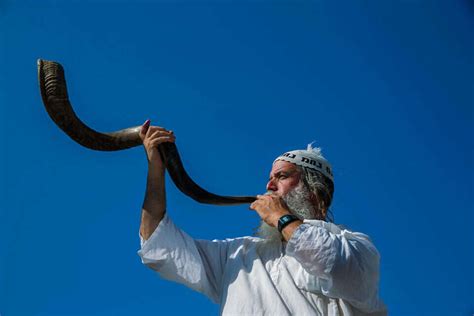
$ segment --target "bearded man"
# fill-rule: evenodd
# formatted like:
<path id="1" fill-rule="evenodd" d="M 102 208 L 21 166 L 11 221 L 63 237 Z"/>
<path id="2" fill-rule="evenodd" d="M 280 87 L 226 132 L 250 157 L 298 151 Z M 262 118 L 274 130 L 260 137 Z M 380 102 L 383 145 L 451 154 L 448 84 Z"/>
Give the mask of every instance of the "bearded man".
<path id="1" fill-rule="evenodd" d="M 257 236 L 210 241 L 193 239 L 173 224 L 166 212 L 164 175 L 165 169 L 157 148 L 160 143 L 175 141 L 174 133 L 161 127 L 152 126 L 148 120 L 143 126 L 140 133 L 148 159 L 147 189 L 143 206 L 140 229 L 142 262 L 166 279 L 181 283 L 203 294 L 221 306 L 222 315 L 386 315 L 386 309 L 378 294 L 379 272 L 379 254 L 367 235 L 344 229 L 326 220 L 334 189 L 331 167 L 320 151 L 309 146 L 307 150 L 290 151 L 278 157 L 273 164 L 267 186 L 267 194 L 258 196 L 250 208 L 256 211 L 262 220 Z"/>

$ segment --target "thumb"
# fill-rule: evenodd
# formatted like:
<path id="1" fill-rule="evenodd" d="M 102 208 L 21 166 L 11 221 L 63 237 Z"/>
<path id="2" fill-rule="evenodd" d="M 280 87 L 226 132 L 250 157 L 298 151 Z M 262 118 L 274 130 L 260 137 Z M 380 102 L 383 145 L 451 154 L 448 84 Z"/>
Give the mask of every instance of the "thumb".
<path id="1" fill-rule="evenodd" d="M 140 130 L 139 135 L 142 140 L 144 139 L 150 125 L 151 122 L 148 118 L 141 127 Z"/>

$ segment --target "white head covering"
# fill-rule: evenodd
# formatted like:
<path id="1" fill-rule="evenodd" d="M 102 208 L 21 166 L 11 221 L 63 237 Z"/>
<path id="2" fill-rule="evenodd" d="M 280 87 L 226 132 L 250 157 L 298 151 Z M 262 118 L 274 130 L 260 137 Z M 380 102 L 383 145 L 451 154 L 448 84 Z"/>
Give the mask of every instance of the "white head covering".
<path id="1" fill-rule="evenodd" d="M 274 163 L 280 160 L 289 162 L 300 166 L 309 168 L 320 172 L 334 182 L 334 179 L 331 166 L 327 160 L 322 156 L 320 147 L 313 148 L 312 143 L 308 145 L 307 150 L 295 150 L 287 152 L 281 155 L 275 159 Z"/>

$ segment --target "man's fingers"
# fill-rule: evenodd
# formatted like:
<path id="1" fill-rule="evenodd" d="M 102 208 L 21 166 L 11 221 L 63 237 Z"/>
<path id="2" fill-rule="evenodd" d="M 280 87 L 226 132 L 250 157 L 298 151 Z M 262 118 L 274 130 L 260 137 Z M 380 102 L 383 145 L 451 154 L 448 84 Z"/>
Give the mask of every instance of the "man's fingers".
<path id="1" fill-rule="evenodd" d="M 146 131 L 146 136 L 144 137 L 149 138 L 151 134 L 152 134 L 156 131 L 166 131 L 166 129 L 162 127 L 156 126 L 150 126 L 148 129 L 147 133 Z"/>
<path id="2" fill-rule="evenodd" d="M 149 128 L 151 121 L 148 119 L 147 119 L 142 126 L 140 130 L 139 135 L 142 140 L 144 139 L 146 134 L 149 129 Z"/>
<path id="3" fill-rule="evenodd" d="M 151 140 L 155 139 L 154 138 L 160 137 L 173 136 L 174 138 L 174 135 L 168 131 L 167 131 L 163 128 L 159 127 L 161 128 L 155 130 L 151 132 L 150 133 L 147 137 Z"/>
<path id="4" fill-rule="evenodd" d="M 251 205 L 250 203 L 249 209 L 256 210 L 257 210 L 257 209 L 259 206 L 261 202 L 259 201 L 261 200 L 255 200 Z"/>
<path id="5" fill-rule="evenodd" d="M 162 131 L 158 131 L 160 132 L 155 133 L 150 136 L 148 140 L 149 142 L 153 142 L 158 139 L 168 139 L 173 141 L 177 138 L 173 135 L 171 135 L 165 132 L 164 134 Z"/>
<path id="6" fill-rule="evenodd" d="M 267 200 L 272 198 L 273 196 L 274 195 L 270 195 L 266 194 L 267 195 L 258 195 L 256 196 L 257 200 Z"/>
<path id="7" fill-rule="evenodd" d="M 175 141 L 175 137 L 173 136 L 163 136 L 154 139 L 149 142 L 149 144 L 151 147 L 155 147 L 162 143 L 167 142 L 173 142 Z"/>

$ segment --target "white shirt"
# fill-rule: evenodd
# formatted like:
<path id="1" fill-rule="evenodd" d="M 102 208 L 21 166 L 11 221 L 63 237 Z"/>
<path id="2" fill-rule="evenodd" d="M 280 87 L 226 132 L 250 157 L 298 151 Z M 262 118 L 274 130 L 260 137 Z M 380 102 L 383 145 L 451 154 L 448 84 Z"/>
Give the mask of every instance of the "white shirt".
<path id="1" fill-rule="evenodd" d="M 256 237 L 246 237 L 222 240 L 195 240 L 174 225 L 170 218 L 166 215 L 148 240 L 142 242 L 142 248 L 138 253 L 146 265 L 159 273 L 162 278 L 181 283 L 203 294 L 221 306 L 221 315 L 345 315 L 387 315 L 386 308 L 378 296 L 379 270 L 379 254 L 367 235 L 342 229 L 333 224 L 317 220 L 306 220 L 295 231 L 288 243 L 264 243 L 263 239 Z"/>

